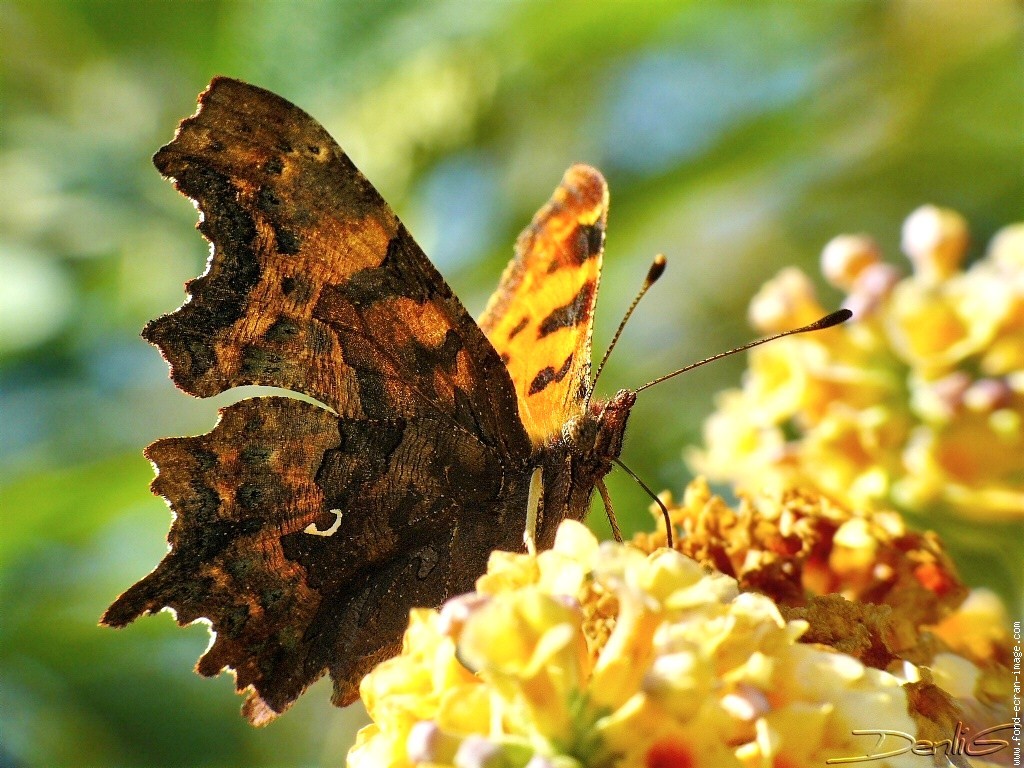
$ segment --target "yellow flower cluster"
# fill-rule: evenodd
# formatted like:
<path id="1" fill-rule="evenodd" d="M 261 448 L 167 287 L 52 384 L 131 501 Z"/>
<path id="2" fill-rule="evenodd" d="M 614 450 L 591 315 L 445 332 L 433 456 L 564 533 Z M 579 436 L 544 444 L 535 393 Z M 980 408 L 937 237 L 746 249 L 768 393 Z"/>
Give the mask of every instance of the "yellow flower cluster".
<path id="1" fill-rule="evenodd" d="M 705 448 L 688 456 L 696 470 L 715 481 L 730 481 L 747 490 L 798 485 L 813 487 L 854 507 L 878 504 L 916 511 L 946 510 L 977 518 L 1022 518 L 1024 508 L 1024 223 L 1007 227 L 994 237 L 985 256 L 964 269 L 968 237 L 966 221 L 953 211 L 926 206 L 915 211 L 904 223 L 902 246 L 913 267 L 906 278 L 881 259 L 879 248 L 866 236 L 840 236 L 829 243 L 822 253 L 822 270 L 827 280 L 847 294 L 845 305 L 854 312 L 854 320 L 840 327 L 783 340 L 752 350 L 742 388 L 720 393 L 715 412 L 705 424 Z M 788 268 L 765 286 L 749 307 L 752 324 L 766 333 L 795 327 L 825 315 L 807 275 Z"/>
<path id="2" fill-rule="evenodd" d="M 675 549 L 711 568 L 736 578 L 741 589 L 770 596 L 786 620 L 804 620 L 809 624 L 800 641 L 822 644 L 847 654 L 872 667 L 889 670 L 915 684 L 910 712 L 923 732 L 947 735 L 957 722 L 965 723 L 975 732 L 1006 720 L 1011 696 L 1009 668 L 1011 661 L 1010 622 L 1000 599 L 984 589 L 969 593 L 956 574 L 955 566 L 934 533 L 909 530 L 901 516 L 891 511 L 864 511 L 848 508 L 816 491 L 796 488 L 742 495 L 736 509 L 711 493 L 704 478 L 692 481 L 680 503 L 663 494 L 675 532 Z M 648 553 L 666 545 L 664 521 L 660 508 L 652 506 L 657 531 L 637 534 L 632 543 Z M 930 685 L 942 689 L 941 707 L 922 699 Z"/>
<path id="3" fill-rule="evenodd" d="M 495 552 L 474 593 L 452 600 L 439 611 L 413 610 L 401 655 L 378 666 L 362 683 L 361 696 L 374 722 L 362 730 L 347 760 L 350 768 L 390 766 L 548 768 L 635 766 L 650 768 L 733 768 L 822 766 L 826 759 L 864 755 L 875 740 L 852 734 L 854 729 L 883 728 L 915 735 L 938 718 L 913 710 L 914 697 L 947 702 L 948 696 L 934 685 L 928 669 L 906 662 L 884 670 L 823 644 L 802 641 L 814 617 L 788 620 L 773 598 L 741 589 L 735 580 L 649 538 L 634 544 L 599 543 L 583 525 L 569 521 L 560 526 L 554 548 L 534 556 Z M 943 646 L 952 661 L 943 667 L 944 682 L 974 696 L 981 660 Z M 908 753 L 871 763 L 880 766 L 918 766 L 922 758 Z M 1003 640 L 989 637 L 972 639 L 974 651 L 986 658 Z M 943 716 L 961 716 L 954 704 L 942 704 Z M 926 547 L 935 563 L 945 564 L 942 554 Z M 898 573 L 915 570 L 896 562 Z"/>

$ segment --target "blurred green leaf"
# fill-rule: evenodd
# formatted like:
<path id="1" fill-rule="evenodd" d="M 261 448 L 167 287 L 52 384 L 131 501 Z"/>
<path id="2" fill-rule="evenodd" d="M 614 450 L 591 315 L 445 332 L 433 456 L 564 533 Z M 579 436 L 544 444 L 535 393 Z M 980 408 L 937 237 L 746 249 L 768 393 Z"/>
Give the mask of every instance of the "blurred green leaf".
<path id="1" fill-rule="evenodd" d="M 305 765 L 341 763 L 360 714 L 330 709 L 322 684 L 271 728 L 255 732 L 241 721 L 229 677 L 203 681 L 188 670 L 207 642 L 204 629 L 178 630 L 167 616 L 144 620 L 119 633 L 94 626 L 106 603 L 159 560 L 171 515 L 146 489 L 153 474 L 139 450 L 157 436 L 201 432 L 213 426 L 213 408 L 175 392 L 157 352 L 137 338 L 142 323 L 184 301 L 182 282 L 202 272 L 208 246 L 194 230 L 196 211 L 153 170 L 150 159 L 214 74 L 237 76 L 278 92 L 320 119 L 396 208 L 470 309 L 481 310 L 517 235 L 572 161 L 591 162 L 607 172 L 613 201 L 595 347 L 601 352 L 656 251 L 668 253 L 669 270 L 638 312 L 601 381 L 602 393 L 633 385 L 748 339 L 745 305 L 759 285 L 785 265 L 813 272 L 822 244 L 839 232 L 870 231 L 896 264 L 902 218 L 926 201 L 956 207 L 971 221 L 976 254 L 997 228 L 1020 217 L 1024 188 L 1024 75 L 1019 44 L 1024 12 L 1013 0 L 790 3 L 592 1 L 268 2 L 225 0 L 141 3 L 130 0 L 18 0 L 0 4 L 5 51 L 0 61 L 0 234 L 0 477 L 0 592 L 4 628 L 0 637 L 0 765 Z M 623 459 L 654 488 L 680 491 L 689 476 L 680 454 L 698 438 L 715 393 L 736 382 L 744 362 L 734 358 L 645 392 L 633 412 Z M 937 523 L 973 582 L 1021 594 L 1019 527 Z M 647 496 L 619 472 L 608 482 L 626 530 L 651 527 Z M 599 504 L 590 522 L 606 532 Z"/>
<path id="2" fill-rule="evenodd" d="M 146 487 L 154 474 L 150 464 L 139 455 L 113 457 L 98 463 L 80 465 L 30 474 L 0 487 L 0 507 L 5 510 L 4 524 L 0 536 L 0 562 L 11 563 L 35 549 L 56 544 L 71 546 L 82 545 L 127 510 L 147 499 Z"/>

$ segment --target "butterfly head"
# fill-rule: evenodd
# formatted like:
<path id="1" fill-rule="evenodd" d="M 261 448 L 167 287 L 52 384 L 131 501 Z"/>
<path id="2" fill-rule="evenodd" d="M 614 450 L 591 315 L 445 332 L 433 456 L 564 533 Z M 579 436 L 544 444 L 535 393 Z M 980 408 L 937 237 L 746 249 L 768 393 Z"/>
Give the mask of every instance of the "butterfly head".
<path id="1" fill-rule="evenodd" d="M 634 390 L 622 389 L 607 401 L 592 401 L 584 412 L 567 423 L 564 432 L 564 439 L 581 455 L 592 461 L 610 468 L 611 461 L 620 455 L 627 422 L 630 411 L 636 400 L 636 394 Z"/>

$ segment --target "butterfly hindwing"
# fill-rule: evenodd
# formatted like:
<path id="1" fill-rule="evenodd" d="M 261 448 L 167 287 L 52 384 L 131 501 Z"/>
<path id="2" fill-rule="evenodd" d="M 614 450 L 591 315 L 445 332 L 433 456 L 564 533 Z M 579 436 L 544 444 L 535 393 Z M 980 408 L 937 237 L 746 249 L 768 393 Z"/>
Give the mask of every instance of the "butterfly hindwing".
<path id="1" fill-rule="evenodd" d="M 516 389 L 521 417 L 535 447 L 556 439 L 567 420 L 577 414 L 589 382 L 592 326 L 602 262 L 608 201 L 607 185 L 598 171 L 582 164 L 569 168 L 551 198 L 517 240 L 515 254 L 479 323 L 504 361 Z"/>
<path id="2" fill-rule="evenodd" d="M 266 699 L 274 695 L 260 671 L 268 656 L 291 657 L 296 644 L 285 637 L 293 621 L 308 622 L 319 600 L 301 570 L 284 556 L 282 538 L 301 530 L 324 512 L 324 493 L 314 480 L 325 452 L 340 443 L 336 416 L 314 405 L 285 397 L 245 400 L 223 410 L 217 428 L 203 436 L 157 440 L 145 452 L 159 470 L 151 488 L 166 498 L 176 516 L 168 537 L 171 550 L 155 570 L 120 596 L 102 617 L 103 624 L 122 627 L 142 614 L 171 608 L 180 624 L 206 619 L 217 636 L 197 666 L 203 674 L 214 675 L 227 665 L 235 669 L 239 690 L 253 684 Z M 290 657 L 282 667 L 295 674 Z"/>
<path id="3" fill-rule="evenodd" d="M 171 607 L 182 625 L 205 618 L 216 636 L 196 669 L 207 676 L 233 668 L 239 690 L 252 689 L 243 711 L 254 724 L 263 724 L 281 712 L 328 669 L 334 681 L 336 703 L 343 706 L 358 698 L 358 681 L 374 664 L 398 652 L 410 605 L 433 605 L 471 588 L 493 546 L 515 548 L 521 535 L 525 495 L 507 487 L 499 500 L 502 476 L 492 471 L 485 446 L 435 420 L 395 418 L 384 420 L 340 419 L 324 409 L 289 397 L 247 399 L 223 409 L 217 426 L 207 435 L 159 440 L 146 450 L 159 472 L 152 489 L 166 497 L 177 515 L 169 535 L 171 550 L 155 570 L 120 596 L 103 617 L 104 624 L 121 627 L 143 614 Z M 408 478 L 412 457 L 423 467 L 411 483 Z"/>

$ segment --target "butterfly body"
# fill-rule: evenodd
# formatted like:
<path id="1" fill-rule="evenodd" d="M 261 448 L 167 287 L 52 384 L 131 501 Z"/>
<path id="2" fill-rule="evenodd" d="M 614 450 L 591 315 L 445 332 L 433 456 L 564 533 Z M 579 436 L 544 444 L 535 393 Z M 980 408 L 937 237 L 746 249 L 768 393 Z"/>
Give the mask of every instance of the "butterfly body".
<path id="1" fill-rule="evenodd" d="M 200 106 L 153 161 L 202 212 L 199 229 L 214 246 L 205 273 L 186 284 L 190 297 L 178 310 L 148 323 L 142 335 L 162 350 L 178 388 L 204 398 L 246 383 L 273 386 L 308 395 L 316 403 L 284 396 L 250 398 L 224 408 L 215 429 L 204 435 L 159 440 L 145 451 L 159 471 L 152 487 L 175 510 L 167 555 L 155 570 L 120 596 L 102 618 L 105 624 L 121 627 L 143 614 L 170 608 L 181 625 L 206 618 L 216 633 L 196 669 L 207 676 L 229 667 L 249 696 L 243 710 L 253 724 L 268 723 L 326 671 L 334 680 L 334 701 L 342 706 L 357 698 L 359 679 L 377 663 L 398 651 L 411 606 L 433 606 L 472 588 L 494 549 L 522 550 L 528 525 L 539 547 L 550 547 L 560 521 L 585 517 L 595 487 L 619 454 L 634 392 L 622 391 L 606 402 L 586 402 L 590 384 L 590 340 L 603 248 L 608 189 L 597 170 L 574 165 L 517 242 L 516 254 L 477 325 L 385 202 L 317 122 L 283 98 L 238 81 L 217 77 L 200 98 Z M 542 492 L 530 493 L 538 468 Z"/>
<path id="2" fill-rule="evenodd" d="M 544 549 L 553 546 L 555 533 L 560 522 L 566 519 L 582 521 L 590 509 L 592 496 L 597 483 L 611 470 L 613 462 L 620 454 L 630 409 L 635 401 L 635 394 L 630 390 L 622 390 L 609 401 L 593 401 L 588 411 L 567 422 L 562 435 L 541 453 L 542 459 L 544 487 L 536 534 L 537 548 Z"/>

